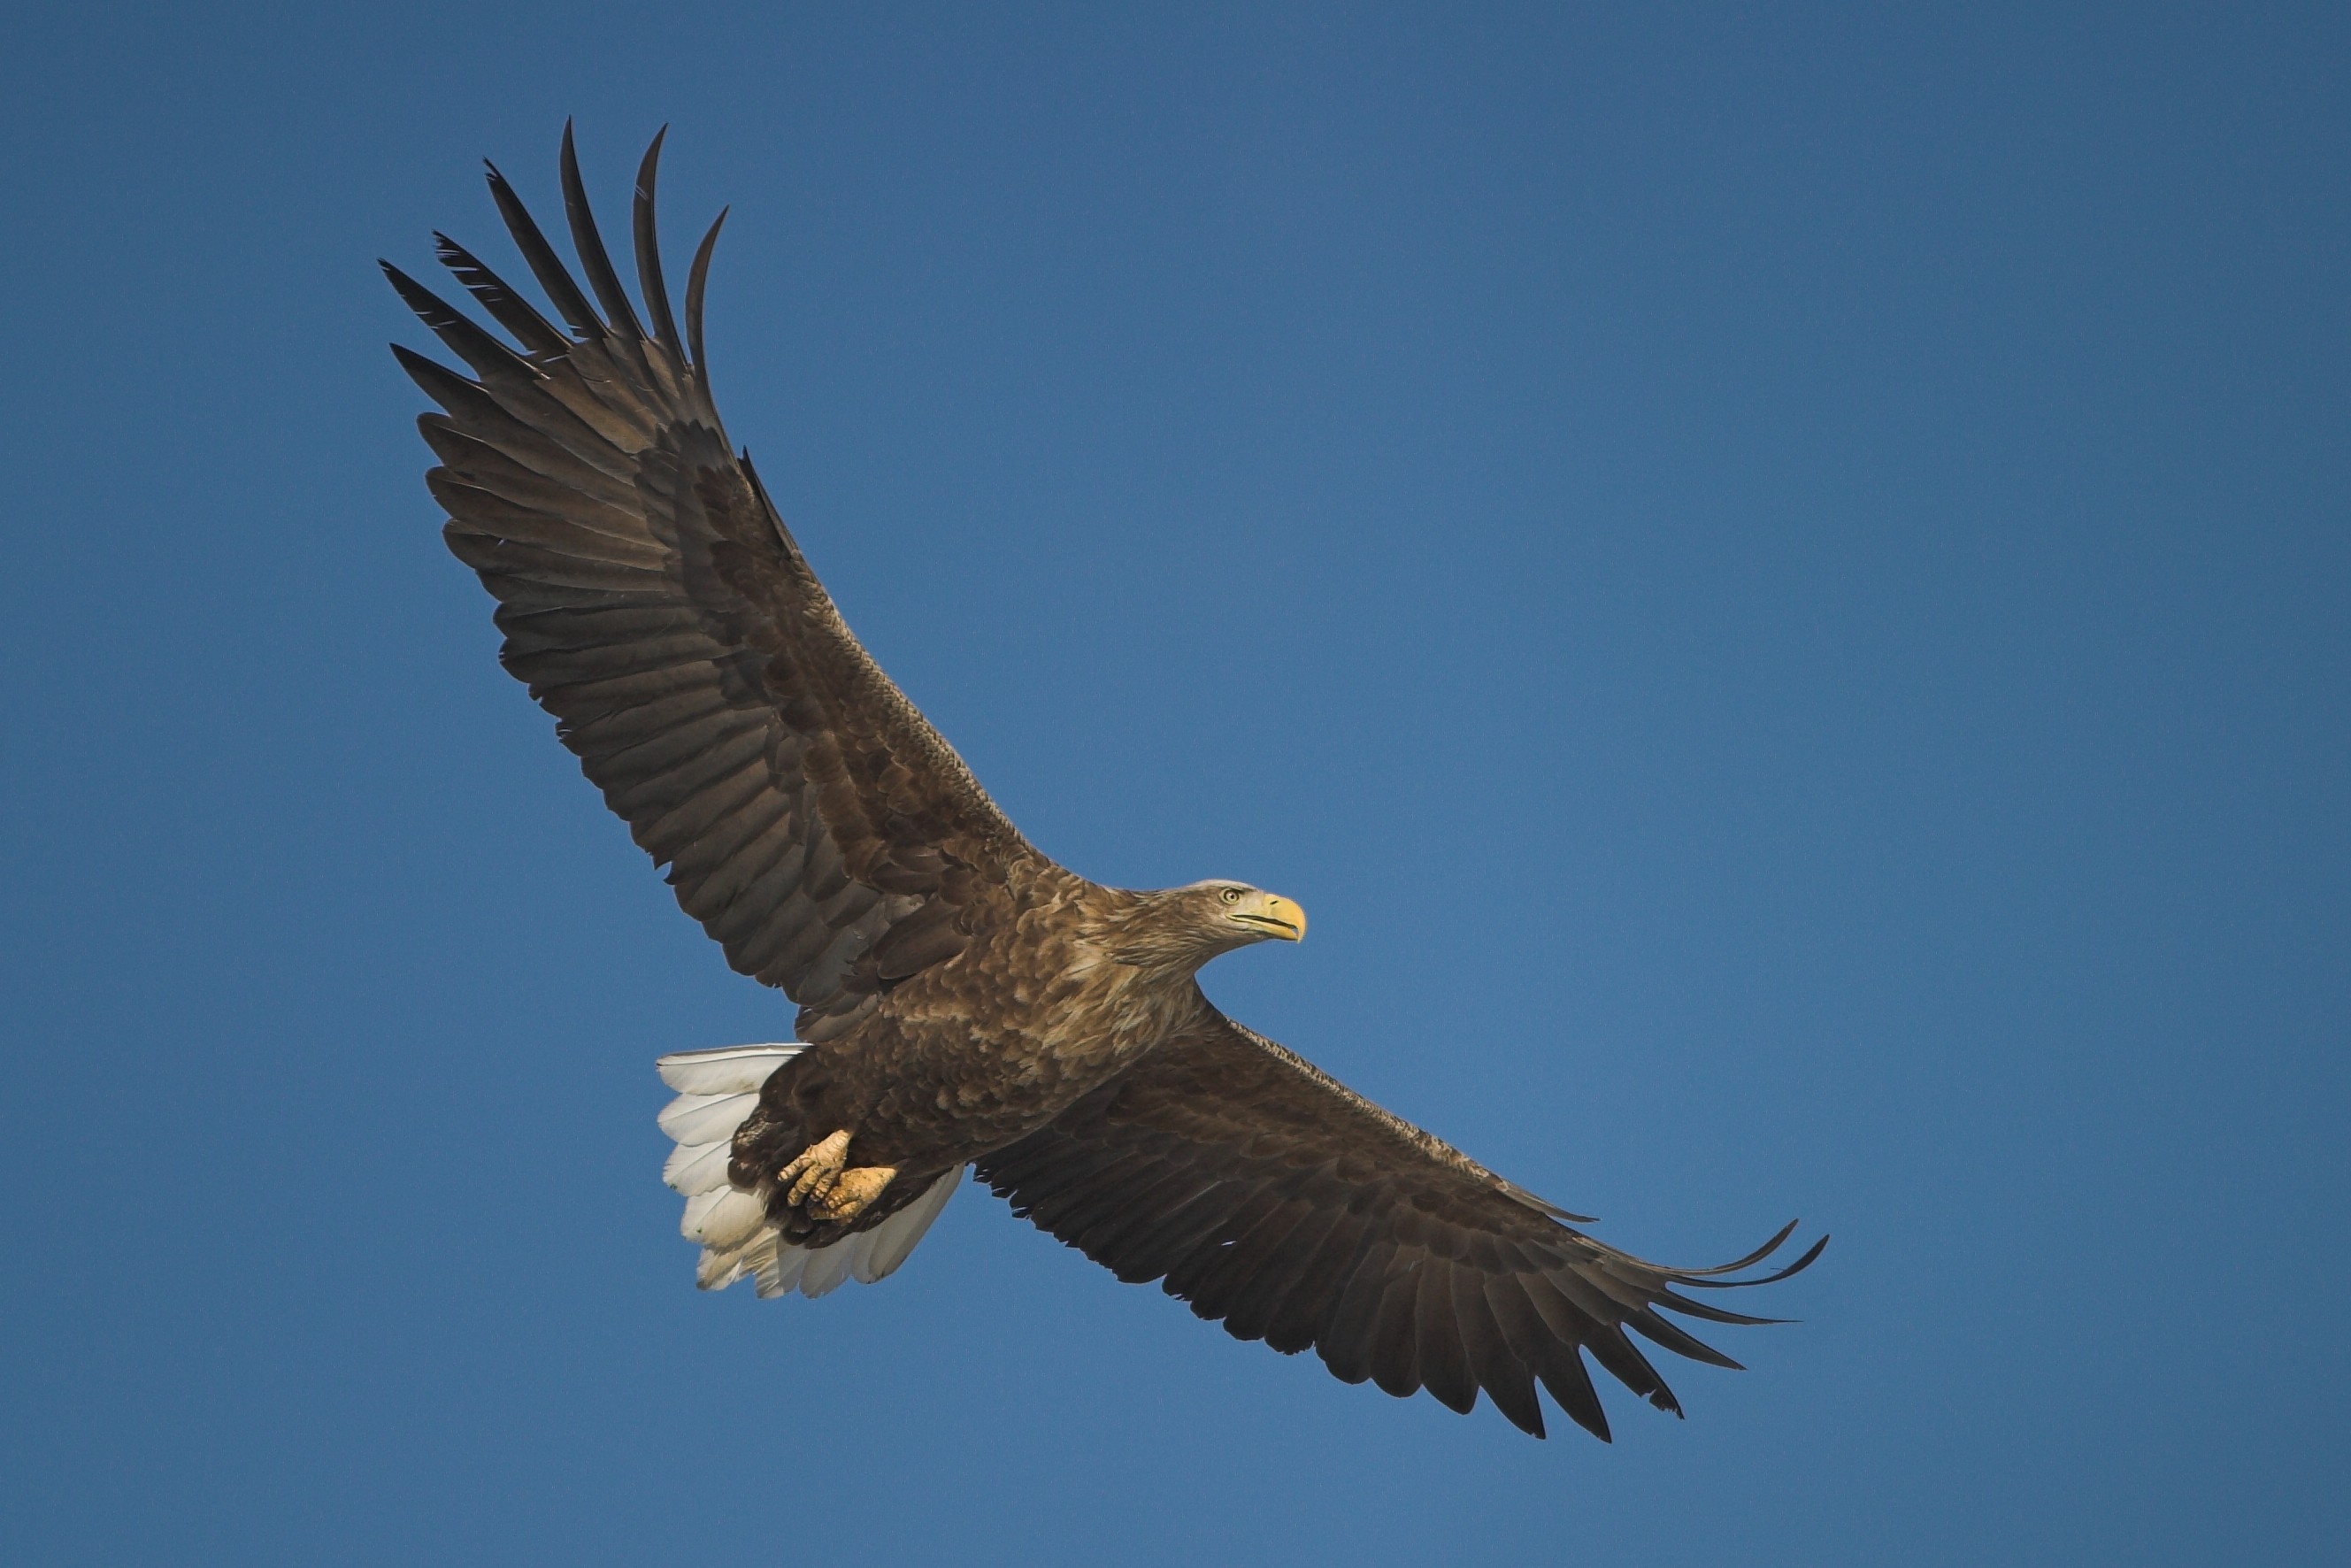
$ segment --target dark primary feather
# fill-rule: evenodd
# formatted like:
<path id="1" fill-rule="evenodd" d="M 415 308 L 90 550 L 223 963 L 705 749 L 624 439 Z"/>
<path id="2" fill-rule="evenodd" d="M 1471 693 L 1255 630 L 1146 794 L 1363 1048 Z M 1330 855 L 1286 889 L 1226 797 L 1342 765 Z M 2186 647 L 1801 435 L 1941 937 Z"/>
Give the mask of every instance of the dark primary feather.
<path id="1" fill-rule="evenodd" d="M 627 294 L 611 264 L 596 225 L 578 164 L 571 124 L 567 120 L 561 143 L 559 169 L 566 216 L 578 257 L 611 329 L 627 339 L 642 339 L 643 334 Z"/>
<path id="2" fill-rule="evenodd" d="M 603 325 L 531 215 L 496 166 L 485 161 L 486 176 L 495 202 L 512 237 L 534 276 L 576 338 L 583 340 L 603 337 Z"/>
<path id="3" fill-rule="evenodd" d="M 726 222 L 729 209 L 722 208 L 701 241 L 690 268 L 685 303 L 687 352 L 699 378 L 705 377 L 707 367 L 703 331 L 704 305 L 709 265 L 720 233 Z"/>
<path id="4" fill-rule="evenodd" d="M 567 221 L 601 313 L 565 267 L 509 184 L 493 167 L 488 183 L 512 238 L 569 330 L 559 330 L 475 255 L 442 237 L 439 255 L 470 293 L 521 344 L 518 353 L 394 267 L 384 270 L 405 301 L 472 372 L 470 379 L 402 350 L 401 363 L 445 412 L 420 422 L 441 463 L 428 481 L 448 513 L 447 541 L 498 600 L 504 663 L 559 721 L 559 734 L 737 968 L 782 988 L 803 1005 L 800 1039 L 817 1042 L 850 1029 L 885 985 L 955 956 L 1009 863 L 1034 854 L 949 748 L 874 664 L 845 627 L 747 464 L 731 452 L 700 369 L 685 357 L 662 283 L 654 207 L 660 139 L 640 164 L 631 228 L 653 336 L 647 336 L 603 248 L 567 126 L 560 161 Z M 698 358 L 703 295 L 716 225 L 698 250 L 689 281 L 687 328 Z"/>
<path id="5" fill-rule="evenodd" d="M 436 256 L 459 279 L 477 301 L 534 356 L 559 355 L 567 346 L 565 338 L 539 312 L 491 269 L 446 235 L 435 232 Z"/>
<path id="6" fill-rule="evenodd" d="M 665 125 L 653 139 L 642 159 L 633 193 L 632 226 L 634 257 L 643 291 L 656 338 L 674 348 L 678 339 L 663 276 L 655 222 L 655 194 L 659 157 L 667 132 Z"/>
<path id="7" fill-rule="evenodd" d="M 1738 1322 L 1764 1322 L 1707 1309 L 1676 1293 L 1675 1285 L 1733 1287 L 1783 1280 L 1817 1258 L 1825 1238 L 1784 1269 L 1742 1281 L 1644 1262 L 1559 1223 L 1542 1206 L 1434 1138 L 1391 1115 L 1280 1047 L 1223 1019 L 1162 1045 L 1035 1134 L 977 1163 L 980 1176 L 1032 1221 L 1129 1281 L 1153 1281 L 1241 1339 L 1261 1338 L 1286 1354 L 1314 1346 L 1335 1375 L 1405 1396 L 1421 1387 L 1457 1411 L 1471 1408 L 1480 1390 L 1521 1429 L 1542 1435 L 1538 1381 L 1573 1420 L 1604 1439 L 1609 1428 L 1581 1359 L 1585 1353 L 1633 1391 L 1677 1414 L 1671 1390 L 1624 1332 L 1626 1328 L 1677 1354 L 1729 1367 L 1738 1364 L 1658 1315 L 1656 1309 Z M 1726 1270 L 1758 1263 L 1786 1239 L 1786 1229 L 1756 1253 Z"/>

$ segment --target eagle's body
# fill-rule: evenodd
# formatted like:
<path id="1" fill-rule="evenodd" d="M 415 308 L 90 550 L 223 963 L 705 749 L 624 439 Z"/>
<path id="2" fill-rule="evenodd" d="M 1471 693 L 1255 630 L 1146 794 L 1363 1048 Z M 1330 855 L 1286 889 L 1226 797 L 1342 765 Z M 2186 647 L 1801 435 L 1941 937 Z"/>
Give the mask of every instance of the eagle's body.
<path id="1" fill-rule="evenodd" d="M 854 1128 L 858 1159 L 901 1172 L 893 1187 L 912 1186 L 1004 1148 L 1038 1130 L 1176 1033 L 1206 1028 L 1217 1016 L 1179 955 L 1155 963 L 1137 955 L 1133 938 L 1150 911 L 1146 897 L 1091 883 L 1040 861 L 1013 869 L 1002 887 L 979 900 L 972 937 L 954 963 L 933 966 L 892 988 L 846 1032 L 800 1055 L 764 1084 L 758 1109 L 737 1134 L 732 1175 L 747 1186 L 788 1163 L 810 1143 L 838 1128 Z M 850 1226 L 788 1229 L 817 1244 L 883 1217 L 863 1214 Z"/>
<path id="2" fill-rule="evenodd" d="M 664 1056 L 659 1070 L 679 1096 L 661 1116 L 705 1288 L 753 1277 L 762 1295 L 879 1279 L 899 1266 L 969 1166 L 1029 1218 L 1130 1281 L 1153 1281 L 1238 1337 L 1319 1354 L 1337 1376 L 1469 1409 L 1482 1390 L 1520 1427 L 1541 1434 L 1537 1382 L 1582 1426 L 1608 1433 L 1583 1355 L 1663 1408 L 1679 1408 L 1626 1330 L 1686 1356 L 1735 1366 L 1658 1313 L 1756 1323 L 1677 1291 L 1764 1283 L 1806 1266 L 1821 1243 L 1773 1275 L 1727 1280 L 1786 1239 L 1719 1270 L 1667 1269 L 1603 1245 L 1563 1221 L 1575 1220 L 1218 1013 L 1194 978 L 1210 958 L 1252 941 L 1302 936 L 1305 917 L 1290 901 L 1233 881 L 1139 893 L 1091 883 L 1034 849 L 852 635 L 715 411 L 704 367 L 700 314 L 716 224 L 694 258 L 680 334 L 664 282 L 653 211 L 658 138 L 639 170 L 632 235 L 646 322 L 611 267 L 565 134 L 563 202 L 589 290 L 583 290 L 495 169 L 491 191 L 561 327 L 445 237 L 440 256 L 515 341 L 509 346 L 388 265 L 394 287 L 474 375 L 394 350 L 443 413 L 419 422 L 442 463 L 427 480 L 450 516 L 444 538 L 497 601 L 505 664 L 559 720 L 559 735 L 737 970 L 786 991 L 799 1005 L 795 1042 Z"/>

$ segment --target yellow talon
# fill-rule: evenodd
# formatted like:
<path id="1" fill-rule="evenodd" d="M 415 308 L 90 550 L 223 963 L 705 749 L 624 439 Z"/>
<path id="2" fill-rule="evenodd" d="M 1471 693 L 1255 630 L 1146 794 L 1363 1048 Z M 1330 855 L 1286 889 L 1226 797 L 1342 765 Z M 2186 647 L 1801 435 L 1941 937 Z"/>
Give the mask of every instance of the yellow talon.
<path id="1" fill-rule="evenodd" d="M 778 1172 L 778 1184 L 786 1188 L 786 1202 L 803 1207 L 829 1192 L 845 1167 L 851 1134 L 840 1129 L 803 1151 Z"/>
<path id="2" fill-rule="evenodd" d="M 887 1186 L 895 1175 L 895 1167 L 877 1166 L 848 1169 L 841 1173 L 824 1194 L 807 1204 L 808 1213 L 819 1219 L 836 1223 L 852 1219 L 863 1211 Z"/>

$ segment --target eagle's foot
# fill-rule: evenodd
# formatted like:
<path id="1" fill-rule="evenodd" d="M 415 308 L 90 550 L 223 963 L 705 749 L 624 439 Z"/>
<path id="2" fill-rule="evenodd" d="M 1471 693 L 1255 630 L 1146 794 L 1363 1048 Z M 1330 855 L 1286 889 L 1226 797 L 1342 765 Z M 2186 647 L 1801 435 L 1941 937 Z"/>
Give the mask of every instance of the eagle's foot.
<path id="1" fill-rule="evenodd" d="M 791 1205 L 808 1207 L 824 1198 L 843 1172 L 851 1136 L 847 1130 L 838 1130 L 803 1150 L 778 1172 L 777 1182 L 785 1191 L 786 1202 Z"/>
<path id="2" fill-rule="evenodd" d="M 842 1170 L 825 1194 L 808 1202 L 807 1210 L 813 1218 L 829 1222 L 846 1222 L 860 1214 L 883 1192 L 896 1174 L 894 1166 L 869 1166 Z"/>

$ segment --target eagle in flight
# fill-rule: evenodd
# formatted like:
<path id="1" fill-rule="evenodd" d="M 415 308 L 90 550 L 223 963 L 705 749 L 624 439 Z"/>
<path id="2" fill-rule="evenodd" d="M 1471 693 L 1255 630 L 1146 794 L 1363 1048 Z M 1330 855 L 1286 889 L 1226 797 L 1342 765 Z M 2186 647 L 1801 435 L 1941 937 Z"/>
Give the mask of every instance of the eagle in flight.
<path id="1" fill-rule="evenodd" d="M 796 1042 L 675 1054 L 657 1065 L 677 1097 L 660 1118 L 705 1290 L 750 1278 L 761 1297 L 878 1280 L 900 1266 L 969 1167 L 1018 1213 L 1130 1282 L 1155 1281 L 1202 1318 L 1288 1354 L 1312 1347 L 1337 1377 L 1470 1411 L 1481 1390 L 1520 1428 L 1543 1434 L 1538 1382 L 1573 1421 L 1604 1439 L 1609 1427 L 1583 1355 L 1663 1410 L 1679 1405 L 1627 1331 L 1686 1358 L 1737 1366 L 1666 1316 L 1762 1323 L 1682 1292 L 1771 1282 L 1810 1264 L 1826 1238 L 1775 1273 L 1731 1278 L 1776 1251 L 1793 1225 L 1737 1264 L 1683 1270 L 1646 1262 L 1573 1228 L 1579 1220 L 1361 1096 L 1211 1005 L 1195 977 L 1218 954 L 1305 935 L 1306 916 L 1291 900 L 1232 879 L 1144 892 L 1092 883 L 1035 849 L 852 634 L 714 406 L 701 332 L 705 284 L 723 212 L 693 257 L 679 330 L 655 239 L 656 135 L 637 172 L 632 235 L 641 300 L 624 290 L 593 219 L 567 125 L 559 174 L 581 287 L 494 165 L 490 194 L 559 325 L 466 249 L 440 235 L 436 253 L 509 344 L 387 262 L 391 284 L 471 376 L 395 346 L 400 363 L 443 412 L 420 417 L 448 545 L 494 597 L 504 665 L 557 720 L 559 737 L 735 967 L 797 1002 Z"/>

